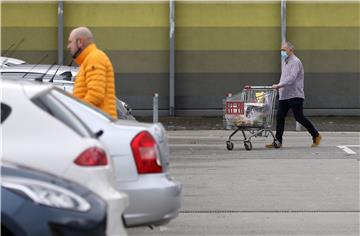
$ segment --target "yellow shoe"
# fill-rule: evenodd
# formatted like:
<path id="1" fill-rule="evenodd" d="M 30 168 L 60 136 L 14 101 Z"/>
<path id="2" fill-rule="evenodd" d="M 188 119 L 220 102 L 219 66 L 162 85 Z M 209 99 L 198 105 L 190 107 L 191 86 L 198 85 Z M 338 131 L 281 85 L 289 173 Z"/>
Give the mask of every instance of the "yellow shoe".
<path id="1" fill-rule="evenodd" d="M 279 141 L 275 140 L 274 139 L 273 143 L 265 145 L 266 148 L 281 148 L 282 145 Z"/>
<path id="2" fill-rule="evenodd" d="M 312 143 L 311 147 L 318 147 L 320 144 L 322 137 L 320 134 L 319 135 L 313 138 L 313 145 Z"/>

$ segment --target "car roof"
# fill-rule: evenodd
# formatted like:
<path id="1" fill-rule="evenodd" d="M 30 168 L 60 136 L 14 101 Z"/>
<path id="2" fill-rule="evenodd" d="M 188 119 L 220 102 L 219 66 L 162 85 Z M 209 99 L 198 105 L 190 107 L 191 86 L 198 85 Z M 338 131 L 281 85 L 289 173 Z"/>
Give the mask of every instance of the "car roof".
<path id="1" fill-rule="evenodd" d="M 26 62 L 22 60 L 14 58 L 9 57 L 5 57 L 1 56 L 0 59 L 0 65 L 8 63 L 13 64 L 25 64 Z"/>
<path id="2" fill-rule="evenodd" d="M 74 66 L 59 65 L 53 64 L 55 65 L 43 64 L 37 64 L 39 65 L 33 64 L 23 64 L 21 65 L 17 65 L 5 67 L 0 68 L 0 72 L 3 73 L 21 73 L 21 72 L 25 73 L 29 72 L 30 73 L 36 73 L 43 74 L 45 73 L 50 74 L 54 74 L 56 70 L 56 75 L 66 72 L 70 72 L 74 75 L 78 73 L 79 68 Z"/>
<path id="3" fill-rule="evenodd" d="M 37 94 L 47 91 L 53 88 L 53 85 L 49 83 L 40 83 L 40 82 L 24 80 L 20 78 L 18 79 L 11 79 L 1 78 L 0 82 L 1 84 L 2 89 L 14 87 L 22 87 L 27 95 L 27 96 L 32 97 Z"/>

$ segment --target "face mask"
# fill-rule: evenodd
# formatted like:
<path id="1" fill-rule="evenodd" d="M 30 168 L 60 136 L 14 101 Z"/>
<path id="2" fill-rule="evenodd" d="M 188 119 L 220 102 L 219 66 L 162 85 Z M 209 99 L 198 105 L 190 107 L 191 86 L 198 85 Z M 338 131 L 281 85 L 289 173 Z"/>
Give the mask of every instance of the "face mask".
<path id="1" fill-rule="evenodd" d="M 281 58 L 285 60 L 286 59 L 288 58 L 288 55 L 286 51 L 281 51 Z"/>

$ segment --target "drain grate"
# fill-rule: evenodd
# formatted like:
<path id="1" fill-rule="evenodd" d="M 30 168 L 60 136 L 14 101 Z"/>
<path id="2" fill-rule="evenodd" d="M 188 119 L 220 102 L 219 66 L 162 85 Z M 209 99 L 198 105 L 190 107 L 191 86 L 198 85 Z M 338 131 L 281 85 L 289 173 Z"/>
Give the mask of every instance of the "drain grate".
<path id="1" fill-rule="evenodd" d="M 360 210 L 264 210 L 260 211 L 246 210 L 241 211 L 240 209 L 239 211 L 233 210 L 182 210 L 184 211 L 179 211 L 180 214 L 231 214 L 252 213 L 360 213 Z"/>

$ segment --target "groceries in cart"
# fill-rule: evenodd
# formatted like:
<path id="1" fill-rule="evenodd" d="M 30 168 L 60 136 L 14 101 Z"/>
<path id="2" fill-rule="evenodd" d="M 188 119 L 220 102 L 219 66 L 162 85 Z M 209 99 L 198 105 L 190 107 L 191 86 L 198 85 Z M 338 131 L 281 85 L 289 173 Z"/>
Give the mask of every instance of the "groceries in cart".
<path id="1" fill-rule="evenodd" d="M 233 96 L 227 98 L 224 103 L 224 122 L 227 128 L 234 128 L 235 130 L 229 137 L 227 141 L 227 149 L 232 150 L 234 146 L 232 142 L 232 137 L 241 129 L 244 139 L 238 141 L 243 141 L 246 150 L 252 150 L 251 138 L 264 135 L 266 138 L 269 133 L 274 136 L 271 130 L 272 120 L 274 109 L 274 104 L 276 95 L 276 91 L 270 86 L 246 86 L 241 92 Z M 244 131 L 248 131 L 252 134 L 247 137 Z"/>
<path id="2" fill-rule="evenodd" d="M 255 93 L 254 99 L 248 102 L 236 100 L 230 100 L 226 101 L 225 119 L 229 122 L 226 123 L 240 127 L 241 126 L 250 126 L 259 127 L 263 126 L 266 118 L 269 111 L 269 94 L 263 92 Z"/>

